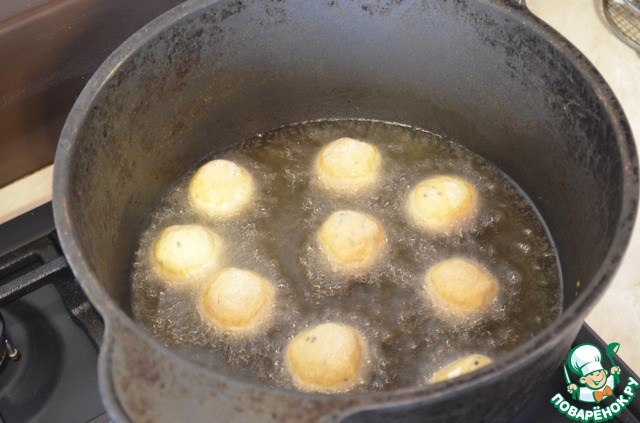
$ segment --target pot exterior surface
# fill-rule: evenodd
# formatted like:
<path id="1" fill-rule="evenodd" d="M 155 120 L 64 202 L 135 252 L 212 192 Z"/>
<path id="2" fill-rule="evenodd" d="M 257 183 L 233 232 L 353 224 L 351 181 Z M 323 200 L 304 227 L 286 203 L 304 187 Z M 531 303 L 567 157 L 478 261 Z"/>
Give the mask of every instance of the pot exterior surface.
<path id="1" fill-rule="evenodd" d="M 539 384 L 550 376 L 546 369 L 555 369 L 565 356 L 577 331 L 557 339 L 558 344 L 532 351 L 524 364 L 510 367 L 498 365 L 491 373 L 466 385 L 457 384 L 447 392 L 438 392 L 432 389 L 426 392 L 406 391 L 354 396 L 306 395 L 248 385 L 233 379 L 212 375 L 208 372 L 183 360 L 178 360 L 168 351 L 140 338 L 133 328 L 117 325 L 106 335 L 119 339 L 106 339 L 101 350 L 101 390 L 112 418 L 119 422 L 172 422 L 185 420 L 186 415 L 191 422 L 339 422 L 358 423 L 381 422 L 497 422 L 506 421 L 525 405 Z"/>
<path id="2" fill-rule="evenodd" d="M 615 98 L 598 73 L 570 44 L 527 12 L 519 1 L 373 1 L 365 3 L 340 0 L 322 2 L 248 0 L 244 1 L 188 1 L 146 26 L 115 51 L 88 83 L 67 120 L 57 151 L 54 180 L 54 210 L 59 236 L 67 259 L 89 297 L 105 319 L 106 333 L 101 353 L 100 384 L 110 415 L 118 421 L 367 421 L 500 421 L 515 413 L 535 387 L 562 361 L 588 310 L 605 289 L 624 252 L 634 220 L 638 196 L 638 166 L 630 129 Z M 385 393 L 333 396 L 304 394 L 267 388 L 198 366 L 155 341 L 130 316 L 130 271 L 138 239 L 167 188 L 209 153 L 225 150 L 257 133 L 297 122 L 332 118 L 357 118 L 399 122 L 451 137 L 497 165 L 527 193 L 547 224 L 557 246 L 564 283 L 564 313 L 550 328 L 492 365 L 448 383 Z"/>

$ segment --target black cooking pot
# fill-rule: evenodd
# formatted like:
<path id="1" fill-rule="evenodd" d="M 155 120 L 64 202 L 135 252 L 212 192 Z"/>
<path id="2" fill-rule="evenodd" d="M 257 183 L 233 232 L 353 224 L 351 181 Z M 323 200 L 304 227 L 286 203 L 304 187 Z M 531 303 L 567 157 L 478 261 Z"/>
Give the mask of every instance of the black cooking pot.
<path id="1" fill-rule="evenodd" d="M 574 47 L 527 11 L 522 0 L 348 1 L 263 0 L 223 1 L 194 0 L 177 7 L 140 30 L 113 53 L 87 84 L 66 122 L 55 159 L 54 208 L 57 229 L 66 257 L 83 288 L 106 322 L 106 332 L 100 353 L 99 382 L 108 414 L 116 421 L 374 421 L 500 421 L 515 413 L 536 387 L 561 363 L 585 316 L 611 280 L 630 236 L 638 199 L 638 165 L 631 133 L 620 106 L 600 75 Z M 130 318 L 130 271 L 139 236 L 149 222 L 150 214 L 170 185 L 202 158 L 271 128 L 319 118 L 368 118 L 413 125 L 453 138 L 500 167 L 527 192 L 548 225 L 558 249 L 564 282 L 564 312 L 552 325 L 530 341 L 481 370 L 446 383 L 367 394 L 322 395 L 267 388 L 193 363 L 162 345 Z"/>

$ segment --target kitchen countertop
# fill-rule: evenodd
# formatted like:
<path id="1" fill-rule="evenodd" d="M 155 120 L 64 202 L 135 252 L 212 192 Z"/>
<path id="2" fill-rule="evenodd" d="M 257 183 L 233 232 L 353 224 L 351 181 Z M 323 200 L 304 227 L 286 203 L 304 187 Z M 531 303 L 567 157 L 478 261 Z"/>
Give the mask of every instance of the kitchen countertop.
<path id="1" fill-rule="evenodd" d="M 597 0 L 527 0 L 527 6 L 531 11 L 566 37 L 594 64 L 614 91 L 626 114 L 640 151 L 640 55 L 623 43 L 608 30 L 599 9 L 601 2 Z M 607 342 L 619 342 L 621 346 L 618 354 L 636 372 L 640 371 L 640 314 L 640 269 L 637 264 L 640 260 L 640 225 L 636 224 L 630 243 L 622 263 L 609 289 L 588 317 L 586 322 Z M 33 174 L 0 189 L 0 224 L 51 200 L 52 166 L 48 166 Z"/>

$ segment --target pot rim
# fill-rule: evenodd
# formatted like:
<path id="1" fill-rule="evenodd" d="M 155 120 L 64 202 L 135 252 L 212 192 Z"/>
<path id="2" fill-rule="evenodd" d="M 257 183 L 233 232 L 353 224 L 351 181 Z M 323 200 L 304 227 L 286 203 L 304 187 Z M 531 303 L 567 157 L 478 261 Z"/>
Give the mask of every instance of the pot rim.
<path id="1" fill-rule="evenodd" d="M 487 381 L 497 372 L 510 372 L 524 364 L 532 355 L 541 354 L 571 332 L 577 320 L 582 320 L 610 284 L 628 245 L 637 211 L 638 199 L 638 160 L 631 130 L 621 106 L 603 77 L 578 49 L 556 31 L 531 13 L 520 0 L 481 0 L 485 3 L 516 19 L 539 37 L 562 53 L 582 76 L 604 105 L 614 127 L 615 137 L 621 155 L 623 171 L 623 193 L 620 216 L 617 223 L 617 229 L 605 257 L 590 283 L 585 283 L 584 291 L 553 323 L 529 340 L 490 364 L 472 373 L 447 381 L 420 387 L 404 387 L 389 391 L 339 394 L 347 398 L 367 398 L 384 401 L 386 405 L 401 405 L 418 395 L 433 398 L 444 398 L 457 395 L 460 390 L 470 389 Z M 124 325 L 155 347 L 164 350 L 174 359 L 195 370 L 211 373 L 224 380 L 244 386 L 266 391 L 279 391 L 291 396 L 307 397 L 311 396 L 324 397 L 331 395 L 315 393 L 307 393 L 281 388 L 273 388 L 225 375 L 185 358 L 163 344 L 134 322 L 99 285 L 98 279 L 81 250 L 77 234 L 68 211 L 69 165 L 78 131 L 84 124 L 86 113 L 103 87 L 132 54 L 170 26 L 217 2 L 204 0 L 190 0 L 164 13 L 140 29 L 117 48 L 102 64 L 90 79 L 77 99 L 63 127 L 55 157 L 53 184 L 53 208 L 55 224 L 64 254 L 80 285 L 104 319 L 106 341 L 115 322 Z M 101 355 L 106 353 L 102 346 Z"/>

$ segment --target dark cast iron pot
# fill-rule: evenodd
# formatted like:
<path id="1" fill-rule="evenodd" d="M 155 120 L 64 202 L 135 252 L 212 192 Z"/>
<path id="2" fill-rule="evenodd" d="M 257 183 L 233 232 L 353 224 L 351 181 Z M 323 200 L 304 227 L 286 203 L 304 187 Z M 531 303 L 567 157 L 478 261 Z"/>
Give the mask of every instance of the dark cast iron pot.
<path id="1" fill-rule="evenodd" d="M 618 103 L 598 72 L 573 46 L 530 13 L 522 0 L 366 0 L 265 0 L 219 1 L 193 0 L 175 8 L 137 32 L 108 58 L 80 95 L 64 127 L 55 160 L 54 209 L 57 229 L 66 257 L 86 293 L 105 320 L 106 330 L 100 353 L 99 375 L 101 392 L 109 415 L 117 422 L 283 421 L 403 421 L 438 422 L 501 421 L 516 413 L 536 387 L 563 360 L 585 316 L 607 286 L 624 253 L 636 213 L 638 194 L 638 165 L 630 128 Z M 366 394 L 323 395 L 268 388 L 200 366 L 168 349 L 143 330 L 130 315 L 130 271 L 139 236 L 148 223 L 150 214 L 170 185 L 205 156 L 264 131 L 284 125 L 323 118 L 368 118 L 414 125 L 453 138 L 500 167 L 527 192 L 548 225 L 558 249 L 564 283 L 564 313 L 535 338 L 476 373 L 432 386 Z"/>

